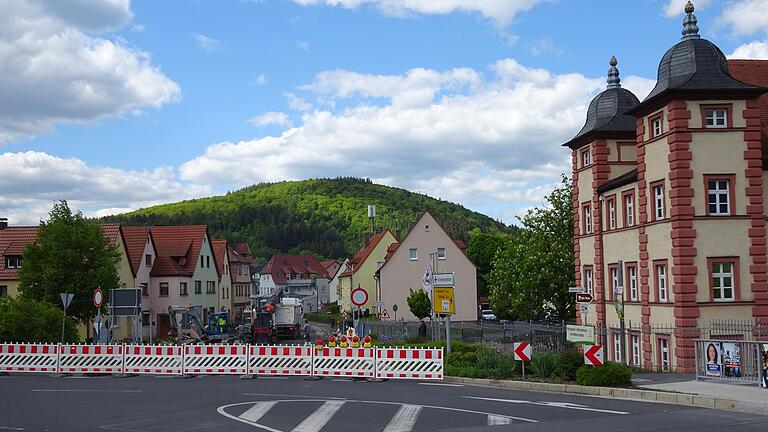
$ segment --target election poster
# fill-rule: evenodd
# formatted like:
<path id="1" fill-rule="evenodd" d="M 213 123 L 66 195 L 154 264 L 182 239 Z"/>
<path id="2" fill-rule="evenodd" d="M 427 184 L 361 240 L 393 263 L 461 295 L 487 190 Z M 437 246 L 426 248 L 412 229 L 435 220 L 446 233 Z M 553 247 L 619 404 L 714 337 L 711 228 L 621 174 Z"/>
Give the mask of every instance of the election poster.
<path id="1" fill-rule="evenodd" d="M 763 388 L 768 388 L 768 344 L 759 344 L 760 348 L 760 353 L 761 375 L 761 384 Z"/>
<path id="2" fill-rule="evenodd" d="M 741 370 L 740 343 L 736 343 L 724 342 L 722 345 L 722 352 L 724 375 L 729 378 L 740 378 L 742 373 Z"/>
<path id="3" fill-rule="evenodd" d="M 722 362 L 721 357 L 722 347 L 719 342 L 712 342 L 707 344 L 705 349 L 706 369 L 706 375 L 712 377 L 722 377 Z"/>

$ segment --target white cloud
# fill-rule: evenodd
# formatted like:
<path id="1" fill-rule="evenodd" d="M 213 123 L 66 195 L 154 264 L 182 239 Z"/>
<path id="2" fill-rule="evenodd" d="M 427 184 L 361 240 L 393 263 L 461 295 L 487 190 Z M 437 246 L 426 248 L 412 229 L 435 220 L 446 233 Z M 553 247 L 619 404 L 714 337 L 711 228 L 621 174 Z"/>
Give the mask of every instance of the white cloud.
<path id="1" fill-rule="evenodd" d="M 273 112 L 271 111 L 252 118 L 247 121 L 254 125 L 259 126 L 278 125 L 276 126 L 290 127 L 292 124 L 287 114 L 280 112 Z"/>
<path id="2" fill-rule="evenodd" d="M 768 40 L 763 41 L 754 41 L 746 43 L 736 48 L 727 58 L 740 59 L 755 59 L 768 60 Z"/>
<path id="3" fill-rule="evenodd" d="M 366 5 L 372 5 L 385 15 L 402 17 L 414 14 L 439 15 L 450 14 L 456 12 L 463 12 L 478 13 L 502 26 L 510 23 L 517 14 L 528 10 L 538 4 L 543 3 L 548 0 L 295 0 L 293 1 L 304 6 L 317 5 L 325 5 L 350 9 L 356 9 Z"/>
<path id="4" fill-rule="evenodd" d="M 265 74 L 261 73 L 263 74 L 259 74 L 256 78 L 251 81 L 250 80 L 250 85 L 253 86 L 259 86 L 266 85 L 268 82 L 268 78 Z"/>
<path id="5" fill-rule="evenodd" d="M 583 126 L 587 105 L 594 95 L 605 87 L 605 78 L 589 78 L 579 74 L 556 75 L 545 70 L 528 68 L 511 59 L 503 59 L 490 66 L 493 76 L 485 79 L 480 71 L 464 68 L 441 71 L 415 68 L 400 75 L 372 75 L 343 70 L 320 72 L 311 83 L 299 88 L 308 96 L 340 103 L 341 109 L 318 109 L 304 113 L 301 124 L 277 135 L 236 142 L 224 142 L 210 145 L 202 155 L 183 164 L 179 171 L 182 179 L 197 184 L 231 185 L 231 172 L 238 171 L 238 184 L 345 175 L 371 178 L 378 182 L 420 191 L 474 208 L 484 208 L 494 216 L 504 217 L 510 207 L 525 207 L 539 204 L 537 200 L 559 180 L 560 172 L 570 172 L 570 153 L 560 146 Z M 637 77 L 627 77 L 626 82 L 641 100 L 653 86 L 653 81 Z M 496 212 L 493 206 L 505 208 Z"/>
<path id="6" fill-rule="evenodd" d="M 145 30 L 145 26 L 142 24 L 135 24 L 131 26 L 131 30 L 134 32 L 139 33 L 143 32 Z"/>
<path id="7" fill-rule="evenodd" d="M 159 203 L 204 196 L 212 193 L 212 188 L 205 186 L 184 184 L 179 181 L 175 169 L 168 167 L 159 167 L 152 170 L 124 170 L 112 168 L 91 166 L 76 158 L 61 158 L 40 152 L 29 151 L 14 153 L 8 152 L 0 155 L 0 213 L 13 224 L 34 224 L 46 216 L 52 202 L 62 199 L 68 200 L 73 207 L 81 209 L 85 215 L 94 216 L 143 207 Z"/>
<path id="8" fill-rule="evenodd" d="M 683 17 L 685 14 L 684 10 L 686 5 L 689 0 L 668 0 L 663 9 L 663 14 L 667 17 Z M 698 0 L 694 1 L 696 12 L 705 8 L 710 4 L 712 0 Z"/>
<path id="9" fill-rule="evenodd" d="M 722 15 L 719 22 L 730 27 L 733 34 L 743 36 L 747 36 L 762 32 L 766 32 L 768 28 L 768 0 L 741 0 L 732 2 L 726 4 Z"/>
<path id="10" fill-rule="evenodd" d="M 297 47 L 301 50 L 308 53 L 309 52 L 310 52 L 311 47 L 309 42 L 307 41 L 297 41 L 296 44 Z"/>
<path id="11" fill-rule="evenodd" d="M 211 52 L 221 50 L 222 48 L 220 41 L 211 37 L 201 34 L 194 34 L 193 36 L 201 49 L 206 52 Z"/>
<path id="12" fill-rule="evenodd" d="M 293 110 L 300 111 L 307 111 L 312 109 L 313 105 L 301 98 L 292 93 L 287 92 L 283 94 L 285 98 L 286 97 L 289 108 Z"/>
<path id="13" fill-rule="evenodd" d="M 0 143 L 50 132 L 57 123 L 79 124 L 91 122 L 105 117 L 134 112 L 146 107 L 157 107 L 180 98 L 180 87 L 153 65 L 149 54 L 129 46 L 124 42 L 89 35 L 85 32 L 106 32 L 124 25 L 132 18 L 128 0 L 75 0 L 68 2 L 52 0 L 23 1 L 19 0 L 5 0 L 0 3 L 0 105 Z"/>

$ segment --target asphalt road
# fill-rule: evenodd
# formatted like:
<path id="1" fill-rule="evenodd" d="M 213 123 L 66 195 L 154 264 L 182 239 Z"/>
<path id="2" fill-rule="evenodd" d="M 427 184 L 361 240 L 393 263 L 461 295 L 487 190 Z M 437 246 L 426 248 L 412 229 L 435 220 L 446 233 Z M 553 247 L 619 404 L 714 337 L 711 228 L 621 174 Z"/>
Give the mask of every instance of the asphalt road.
<path id="1" fill-rule="evenodd" d="M 234 376 L 209 376 L 184 379 L 168 377 L 52 377 L 36 375 L 0 376 L 0 431 L 118 431 L 139 432 L 162 431 L 339 431 L 570 431 L 671 431 L 690 430 L 698 432 L 732 430 L 742 432 L 767 431 L 768 417 L 660 404 L 565 395 L 404 381 L 369 382 L 327 379 L 317 381 L 279 377 L 244 380 Z"/>

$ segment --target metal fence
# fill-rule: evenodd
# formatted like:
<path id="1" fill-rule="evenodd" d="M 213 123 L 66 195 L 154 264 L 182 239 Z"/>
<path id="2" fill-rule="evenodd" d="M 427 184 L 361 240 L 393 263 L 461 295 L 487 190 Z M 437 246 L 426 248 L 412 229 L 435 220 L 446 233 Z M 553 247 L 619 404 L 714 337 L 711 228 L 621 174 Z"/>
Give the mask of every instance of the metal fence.
<path id="1" fill-rule="evenodd" d="M 696 375 L 697 379 L 760 385 L 768 384 L 766 372 L 768 357 L 766 353 L 767 342 L 743 341 L 706 339 L 695 341 L 696 355 Z"/>

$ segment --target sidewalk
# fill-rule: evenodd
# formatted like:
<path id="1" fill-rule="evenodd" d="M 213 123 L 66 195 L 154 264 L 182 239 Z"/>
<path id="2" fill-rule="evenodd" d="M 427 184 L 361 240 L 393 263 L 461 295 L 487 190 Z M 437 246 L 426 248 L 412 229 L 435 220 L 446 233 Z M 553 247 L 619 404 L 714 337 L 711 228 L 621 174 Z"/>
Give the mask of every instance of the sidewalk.
<path id="1" fill-rule="evenodd" d="M 743 385 L 718 383 L 694 380 L 694 381 L 673 382 L 653 384 L 640 384 L 639 387 L 645 389 L 668 391 L 706 396 L 736 400 L 746 402 L 755 402 L 768 405 L 768 390 L 754 385 Z"/>

